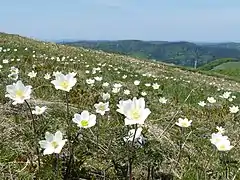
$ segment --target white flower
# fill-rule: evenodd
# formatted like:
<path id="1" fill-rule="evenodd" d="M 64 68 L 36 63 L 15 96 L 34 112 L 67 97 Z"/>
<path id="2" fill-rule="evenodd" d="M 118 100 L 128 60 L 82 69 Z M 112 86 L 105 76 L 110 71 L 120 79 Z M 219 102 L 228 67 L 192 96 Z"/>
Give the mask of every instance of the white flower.
<path id="1" fill-rule="evenodd" d="M 51 77 L 52 76 L 48 73 L 47 72 L 44 76 L 44 79 L 49 80 Z"/>
<path id="2" fill-rule="evenodd" d="M 93 85 L 95 82 L 95 80 L 93 79 L 86 79 L 86 83 L 90 85 Z"/>
<path id="3" fill-rule="evenodd" d="M 123 75 L 122 78 L 125 79 L 127 78 L 127 75 Z"/>
<path id="4" fill-rule="evenodd" d="M 93 78 L 97 81 L 102 81 L 102 77 L 97 77 L 99 76 Z"/>
<path id="5" fill-rule="evenodd" d="M 197 104 L 203 107 L 207 104 L 203 101 L 201 101 Z"/>
<path id="6" fill-rule="evenodd" d="M 37 73 L 38 72 L 31 71 L 33 72 L 29 72 L 28 75 L 31 79 L 32 78 L 36 77 Z"/>
<path id="7" fill-rule="evenodd" d="M 208 97 L 207 100 L 208 102 L 214 104 L 212 103 L 216 103 L 216 99 L 215 101 L 214 97 Z"/>
<path id="8" fill-rule="evenodd" d="M 130 93 L 130 91 L 128 90 L 124 90 L 124 92 L 123 93 L 127 95 L 131 94 Z"/>
<path id="9" fill-rule="evenodd" d="M 94 104 L 94 106 L 96 109 L 96 113 L 98 113 L 102 115 L 104 115 L 106 111 L 107 111 L 111 110 L 109 108 L 109 102 L 104 103 L 102 102 L 97 103 L 99 104 Z"/>
<path id="10" fill-rule="evenodd" d="M 17 82 L 12 84 L 13 85 L 8 85 L 6 86 L 6 90 L 8 94 L 5 95 L 5 97 L 9 97 L 11 99 L 15 101 L 11 104 L 15 105 L 19 103 L 20 104 L 25 102 L 23 101 L 30 99 L 31 90 L 32 86 L 24 86 L 24 84 L 20 80 L 18 81 Z"/>
<path id="11" fill-rule="evenodd" d="M 11 67 L 10 70 L 11 73 L 14 74 L 18 74 L 19 73 L 19 69 L 15 67 Z"/>
<path id="12" fill-rule="evenodd" d="M 217 126 L 216 129 L 217 129 L 219 133 L 224 134 L 225 130 L 224 128 L 220 126 L 221 127 Z"/>
<path id="13" fill-rule="evenodd" d="M 215 145 L 219 151 L 228 151 L 232 149 L 234 147 L 230 145 L 230 141 L 227 139 L 223 139 L 221 140 L 215 144 Z"/>
<path id="14" fill-rule="evenodd" d="M 5 64 L 9 63 L 9 60 L 5 59 L 1 62 L 3 62 L 3 64 Z"/>
<path id="15" fill-rule="evenodd" d="M 160 97 L 159 100 L 160 103 L 165 104 L 166 104 L 168 100 L 164 97 Z"/>
<path id="16" fill-rule="evenodd" d="M 104 87 L 108 87 L 109 85 L 109 83 L 107 82 L 105 82 L 101 85 Z"/>
<path id="17" fill-rule="evenodd" d="M 180 118 L 179 117 L 178 122 L 174 123 L 177 125 L 181 127 L 187 127 L 191 126 L 192 120 L 188 120 L 187 118 L 182 119 L 184 118 Z"/>
<path id="18" fill-rule="evenodd" d="M 61 132 L 59 131 L 58 130 L 55 134 L 55 135 L 48 132 L 45 133 L 45 139 L 47 140 L 43 140 L 39 141 L 40 147 L 44 149 L 45 149 L 43 153 L 43 155 L 45 155 L 55 153 L 59 154 L 61 151 L 67 140 L 68 139 L 63 139 L 63 136 Z"/>
<path id="19" fill-rule="evenodd" d="M 136 86 L 140 84 L 140 81 L 139 80 L 135 80 L 134 82 L 134 86 L 135 84 Z"/>
<path id="20" fill-rule="evenodd" d="M 143 96 L 146 96 L 148 94 L 145 92 L 141 92 L 142 97 Z"/>
<path id="21" fill-rule="evenodd" d="M 88 74 L 91 72 L 88 70 L 86 70 L 85 73 Z"/>
<path id="22" fill-rule="evenodd" d="M 227 140 L 229 138 L 227 136 L 223 136 L 220 132 L 216 133 L 212 133 L 210 141 L 211 141 L 211 143 L 215 145 L 219 142 L 223 140 Z"/>
<path id="23" fill-rule="evenodd" d="M 57 76 L 63 73 L 59 71 L 55 71 L 54 73 L 53 71 L 53 76 Z"/>
<path id="24" fill-rule="evenodd" d="M 133 129 L 129 130 L 128 134 L 129 135 L 123 138 L 125 142 L 127 142 L 132 141 L 130 142 L 135 141 L 136 141 L 143 136 L 141 136 L 142 128 L 137 128 L 137 130 Z M 135 138 L 134 136 L 135 133 Z M 136 134 L 135 132 L 136 130 Z M 134 141 L 133 139 L 134 137 Z"/>
<path id="25" fill-rule="evenodd" d="M 55 80 L 51 81 L 51 82 L 55 87 L 58 91 L 58 89 L 69 92 L 76 83 L 77 82 L 76 78 L 74 78 L 73 74 L 70 74 L 70 73 L 66 75 L 62 74 L 59 74 L 55 76 Z"/>
<path id="26" fill-rule="evenodd" d="M 91 115 L 88 111 L 84 110 L 81 114 L 75 113 L 77 114 L 74 114 L 73 122 L 77 123 L 77 126 L 80 127 L 85 128 L 89 128 L 95 125 L 96 123 L 96 115 L 92 114 Z"/>
<path id="27" fill-rule="evenodd" d="M 102 96 L 103 100 L 106 101 L 109 99 L 110 99 L 110 94 L 108 93 L 103 93 Z"/>
<path id="28" fill-rule="evenodd" d="M 115 86 L 112 90 L 113 93 L 118 93 L 120 90 L 120 88 L 116 87 Z"/>
<path id="29" fill-rule="evenodd" d="M 224 94 L 219 96 L 222 98 L 227 99 L 230 97 L 231 93 L 232 92 L 224 92 Z"/>
<path id="30" fill-rule="evenodd" d="M 151 85 L 151 83 L 146 83 L 145 85 L 146 87 L 150 87 Z"/>
<path id="31" fill-rule="evenodd" d="M 144 122 L 151 112 L 148 108 L 145 108 L 145 102 L 144 98 L 136 99 L 138 98 L 134 97 L 133 100 L 119 101 L 117 112 L 121 113 L 121 114 L 125 115 L 125 125 L 138 124 L 144 124 Z"/>
<path id="32" fill-rule="evenodd" d="M 155 89 L 159 89 L 160 84 L 159 86 L 158 83 L 155 83 L 152 85 L 153 89 L 157 90 Z"/>
<path id="33" fill-rule="evenodd" d="M 233 107 L 229 107 L 230 114 L 231 113 L 233 113 L 234 114 L 238 112 L 239 111 L 239 107 L 237 106 L 231 106 Z"/>
<path id="34" fill-rule="evenodd" d="M 113 83 L 113 87 L 116 88 L 121 88 L 123 86 L 119 83 L 115 83 L 114 85 Z"/>
<path id="35" fill-rule="evenodd" d="M 41 107 L 37 106 L 35 106 L 35 110 L 32 111 L 32 114 L 39 115 L 43 114 L 47 108 L 46 106 Z"/>
<path id="36" fill-rule="evenodd" d="M 12 73 L 8 75 L 9 78 L 15 81 L 18 79 L 18 74 L 16 73 Z"/>

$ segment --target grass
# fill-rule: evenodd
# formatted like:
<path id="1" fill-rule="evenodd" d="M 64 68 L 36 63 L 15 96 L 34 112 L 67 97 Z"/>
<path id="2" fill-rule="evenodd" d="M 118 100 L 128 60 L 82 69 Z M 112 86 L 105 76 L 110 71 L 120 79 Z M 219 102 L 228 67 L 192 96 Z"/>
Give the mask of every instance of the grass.
<path id="1" fill-rule="evenodd" d="M 226 179 L 226 164 L 229 178 L 239 179 L 240 154 L 239 141 L 240 136 L 239 121 L 239 114 L 229 114 L 229 107 L 240 103 L 239 93 L 240 87 L 239 82 L 225 78 L 208 75 L 197 71 L 186 70 L 164 64 L 140 60 L 124 56 L 79 48 L 70 47 L 51 43 L 45 43 L 22 37 L 1 33 L 0 38 L 0 47 L 10 51 L 0 52 L 0 62 L 3 67 L 0 73 L 1 82 L 0 89 L 1 115 L 0 128 L 2 141 L 0 143 L 0 179 L 32 179 L 36 177 L 40 179 L 54 179 L 55 175 L 52 166 L 54 162 L 54 156 L 41 156 L 41 167 L 38 172 L 36 154 L 33 146 L 35 142 L 31 128 L 31 117 L 25 104 L 15 106 L 11 105 L 10 99 L 5 98 L 6 86 L 13 83 L 8 77 L 10 67 L 14 66 L 20 69 L 19 78 L 27 85 L 33 85 L 33 90 L 30 101 L 30 107 L 47 105 L 47 112 L 37 118 L 37 124 L 38 140 L 43 139 L 46 131 L 54 133 L 60 129 L 66 138 L 67 131 L 65 93 L 54 88 L 50 81 L 43 78 L 46 73 L 52 74 L 53 71 L 62 71 L 63 73 L 76 72 L 77 83 L 69 93 L 69 107 L 71 119 L 75 113 L 87 110 L 96 115 L 94 104 L 102 101 L 101 96 L 103 92 L 111 93 L 110 104 L 110 111 L 106 116 L 97 115 L 97 120 L 99 124 L 99 131 L 96 125 L 90 130 L 84 129 L 74 145 L 74 161 L 71 179 L 125 179 L 128 171 L 128 154 L 127 147 L 122 138 L 127 135 L 130 126 L 124 126 L 124 117 L 116 112 L 118 101 L 122 99 L 131 99 L 135 97 L 142 97 L 141 93 L 146 91 L 146 106 L 152 111 L 143 127 L 143 134 L 146 139 L 146 144 L 141 148 L 135 148 L 133 167 L 133 175 L 135 179 L 146 179 L 150 178 L 157 179 L 170 177 L 176 179 L 194 180 L 199 179 Z M 223 126 L 234 148 L 227 153 L 228 157 L 227 165 L 221 155 L 210 142 L 211 133 L 216 132 L 216 126 Z M 179 117 L 186 117 L 193 121 L 192 126 L 188 128 L 182 133 L 175 123 Z M 63 176 L 66 168 L 66 158 L 68 158 L 68 149 L 65 145 L 60 155 L 60 180 Z M 237 97 L 232 103 L 218 96 L 229 90 Z M 217 103 L 203 107 L 198 106 L 199 101 L 204 101 L 211 96 L 216 97 Z M 93 78 L 98 76 L 104 79 L 91 86 L 86 83 L 86 79 Z M 123 87 L 119 93 L 113 94 L 111 86 L 115 83 L 121 83 Z M 144 86 L 147 83 L 158 83 L 161 87 L 155 91 L 152 87 Z M 181 156 L 178 161 L 179 153 L 179 143 L 184 136 L 184 146 L 181 151 Z M 31 79 L 26 75 L 33 70 L 37 72 L 37 77 Z M 157 100 L 161 97 L 166 97 L 168 100 L 167 104 L 162 104 Z M 76 134 L 80 129 L 73 124 L 72 135 Z M 110 87 L 102 87 L 103 82 L 110 82 Z M 127 89 L 132 93 L 128 96 L 122 92 Z M 92 70 L 97 67 L 101 69 L 92 75 Z M 136 80 L 141 81 L 139 86 L 132 84 Z M 1 63 L 4 59 L 10 61 L 6 64 Z M 126 80 L 121 77 L 127 75 Z M 97 142 L 97 134 L 99 134 L 99 138 Z M 89 75 L 86 71 L 90 71 Z"/>

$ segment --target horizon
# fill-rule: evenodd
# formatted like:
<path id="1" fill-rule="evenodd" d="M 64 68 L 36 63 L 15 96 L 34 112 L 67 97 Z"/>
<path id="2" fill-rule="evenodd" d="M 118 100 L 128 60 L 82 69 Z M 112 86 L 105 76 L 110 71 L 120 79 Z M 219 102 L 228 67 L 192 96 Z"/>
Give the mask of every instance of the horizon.
<path id="1" fill-rule="evenodd" d="M 165 41 L 174 42 L 183 41 L 199 43 L 211 43 L 240 42 L 239 32 L 240 26 L 238 22 L 238 18 L 240 14 L 240 1 L 234 0 L 225 1 L 223 0 L 212 0 L 211 2 L 207 0 L 196 1 L 184 0 L 180 2 L 176 0 L 170 0 L 166 2 L 155 0 L 148 1 L 138 0 L 91 0 L 93 1 L 82 0 L 81 2 L 74 0 L 67 2 L 60 1 L 56 4 L 55 2 L 45 0 L 33 2 L 30 0 L 22 0 L 20 4 L 11 0 L 2 2 L 3 9 L 0 13 L 0 23 L 2 27 L 0 30 L 6 33 L 15 34 L 45 41 L 72 40 L 96 41 L 97 40 L 105 41 L 128 40 L 157 41 Z"/>

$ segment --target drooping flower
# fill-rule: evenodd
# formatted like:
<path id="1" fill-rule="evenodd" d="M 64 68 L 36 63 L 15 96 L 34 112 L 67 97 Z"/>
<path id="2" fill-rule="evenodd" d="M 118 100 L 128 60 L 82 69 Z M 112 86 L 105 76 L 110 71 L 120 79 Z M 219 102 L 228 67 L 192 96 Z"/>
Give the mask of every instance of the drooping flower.
<path id="1" fill-rule="evenodd" d="M 125 115 L 125 125 L 138 124 L 144 124 L 144 122 L 151 112 L 148 108 L 145 108 L 145 102 L 144 98 L 137 99 L 135 96 L 132 101 L 131 99 L 124 101 L 119 101 L 117 112 L 121 113 L 121 114 Z"/>
<path id="2" fill-rule="evenodd" d="M 70 73 L 66 75 L 62 74 L 55 75 L 55 77 L 56 79 L 50 82 L 53 84 L 54 84 L 56 89 L 58 90 L 58 89 L 69 92 L 76 83 L 77 81 L 75 77 L 74 78 L 73 74 Z"/>
<path id="3" fill-rule="evenodd" d="M 23 86 L 25 85 L 21 82 L 23 81 L 18 80 L 17 82 L 12 84 L 13 85 L 8 85 L 6 86 L 6 90 L 8 94 L 5 95 L 5 97 L 8 97 L 14 101 L 12 104 L 14 104 L 12 105 L 21 104 L 25 102 L 23 101 L 30 99 L 31 90 L 32 86 Z"/>
<path id="4" fill-rule="evenodd" d="M 188 120 L 187 118 L 182 119 L 184 118 L 180 118 L 179 117 L 178 122 L 174 123 L 180 127 L 187 127 L 191 126 L 192 120 Z"/>
<path id="5" fill-rule="evenodd" d="M 104 103 L 102 102 L 97 103 L 99 104 L 94 104 L 94 106 L 96 109 L 96 113 L 98 113 L 102 115 L 104 115 L 106 111 L 107 111 L 111 110 L 109 108 L 109 102 Z"/>
<path id="6" fill-rule="evenodd" d="M 92 114 L 91 115 L 88 111 L 84 110 L 81 114 L 75 113 L 77 114 L 74 114 L 73 122 L 77 123 L 77 126 L 83 128 L 89 128 L 95 125 L 96 123 L 96 115 Z"/>
<path id="7" fill-rule="evenodd" d="M 40 147 L 44 149 L 45 149 L 43 153 L 43 155 L 45 155 L 55 153 L 59 154 L 61 151 L 67 140 L 68 139 L 63 139 L 63 136 L 61 132 L 59 131 L 58 131 L 54 134 L 52 134 L 48 132 L 45 133 L 45 140 L 43 140 L 39 141 Z"/>
<path id="8" fill-rule="evenodd" d="M 32 111 L 32 114 L 39 115 L 43 114 L 46 110 L 48 108 L 45 106 L 41 107 L 37 106 L 35 106 L 35 110 Z"/>

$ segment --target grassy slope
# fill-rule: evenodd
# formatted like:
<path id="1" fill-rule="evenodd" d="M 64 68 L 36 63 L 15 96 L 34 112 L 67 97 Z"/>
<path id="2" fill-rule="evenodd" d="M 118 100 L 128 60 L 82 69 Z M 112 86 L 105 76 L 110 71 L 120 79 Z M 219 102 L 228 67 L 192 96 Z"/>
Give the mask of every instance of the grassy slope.
<path id="1" fill-rule="evenodd" d="M 109 117 L 98 117 L 101 123 L 100 130 L 100 155 L 96 156 L 95 139 L 88 130 L 83 131 L 83 137 L 91 137 L 82 139 L 76 146 L 76 159 L 75 176 L 90 176 L 100 179 L 98 175 L 108 168 L 107 175 L 113 179 L 123 176 L 123 172 L 126 154 L 122 141 L 122 136 L 127 133 L 127 129 L 123 126 L 123 117 L 115 112 L 118 99 L 127 99 L 135 96 L 141 97 L 140 93 L 144 91 L 148 94 L 145 98 L 149 108 L 152 112 L 146 122 L 143 134 L 149 139 L 146 147 L 137 151 L 137 156 L 134 166 L 134 174 L 137 179 L 146 179 L 146 172 L 149 165 L 153 166 L 155 177 L 161 173 L 172 173 L 176 176 L 181 176 L 185 179 L 194 179 L 198 176 L 206 175 L 212 178 L 220 176 L 221 167 L 218 154 L 210 143 L 209 138 L 217 125 L 223 125 L 227 130 L 227 134 L 235 146 L 229 154 L 234 162 L 231 166 L 232 174 L 236 174 L 236 166 L 240 166 L 240 152 L 238 141 L 240 137 L 239 120 L 239 116 L 233 117 L 228 111 L 228 107 L 232 104 L 240 104 L 239 94 L 240 86 L 237 82 L 171 67 L 163 64 L 140 60 L 128 57 L 72 47 L 40 42 L 14 35 L 0 34 L 0 46 L 5 49 L 10 48 L 10 52 L 0 53 L 0 60 L 9 59 L 10 64 L 2 64 L 4 69 L 0 72 L 1 84 L 1 110 L 2 118 L 0 124 L 1 139 L 5 140 L 0 142 L 0 163 L 1 179 L 17 178 L 22 179 L 32 179 L 36 171 L 27 163 L 27 159 L 35 158 L 34 153 L 30 119 L 24 105 L 14 106 L 4 97 L 6 85 L 13 83 L 7 77 L 11 65 L 20 68 L 20 77 L 25 84 L 33 85 L 33 92 L 30 105 L 48 105 L 48 112 L 38 119 L 39 135 L 42 139 L 46 130 L 53 132 L 60 128 L 64 133 L 66 129 L 66 116 L 64 100 L 65 94 L 60 91 L 56 91 L 49 81 L 43 78 L 44 74 L 59 70 L 66 72 L 76 71 L 78 82 L 70 93 L 71 115 L 86 109 L 94 113 L 94 103 L 101 101 L 101 92 L 110 92 L 112 96 Z M 173 125 L 178 117 L 186 117 L 193 120 L 193 126 L 185 131 L 189 136 L 184 149 L 180 163 L 175 166 L 178 155 L 179 128 Z M 100 81 L 96 83 L 94 88 L 87 85 L 85 79 L 101 76 L 104 82 L 123 84 L 123 89 L 131 90 L 131 95 L 124 95 L 123 90 L 118 94 L 111 93 L 111 88 L 103 88 Z M 51 171 L 52 156 L 45 156 L 40 174 L 41 179 L 46 179 L 52 176 Z M 219 96 L 223 91 L 217 91 L 218 87 L 232 91 L 238 98 L 232 103 L 221 100 Z M 196 104 L 201 100 L 205 100 L 209 96 L 214 96 L 217 100 L 217 105 L 201 108 Z M 86 69 L 91 71 L 93 67 L 101 67 L 101 71 L 94 75 L 85 73 Z M 143 86 L 147 83 L 156 83 L 161 85 L 159 90 L 154 90 L 150 87 Z M 29 79 L 27 73 L 33 70 L 38 71 L 37 78 Z M 170 100 L 166 105 L 161 105 L 157 100 L 163 96 Z M 141 80 L 140 86 L 133 86 L 133 80 Z M 56 61 L 56 57 L 66 56 L 64 61 Z M 150 73 L 156 77 L 142 76 L 146 73 Z M 92 128 L 93 133 L 96 134 L 96 128 Z M 129 75 L 125 80 L 122 75 Z M 73 128 L 73 132 L 77 132 L 77 128 Z M 167 171 L 173 166 L 172 172 Z M 112 161 L 116 162 L 114 168 Z M 12 51 L 16 48 L 17 52 Z M 116 164 L 121 167 L 117 168 Z M 27 46 L 28 50 L 24 50 Z M 19 63 L 16 59 L 20 59 Z"/>
<path id="2" fill-rule="evenodd" d="M 200 70 L 208 71 L 208 73 L 219 74 L 226 75 L 232 78 L 237 80 L 238 82 L 240 75 L 240 70 L 239 72 L 240 67 L 240 63 L 239 59 L 228 58 L 224 58 L 222 59 L 218 59 L 198 68 Z"/>

